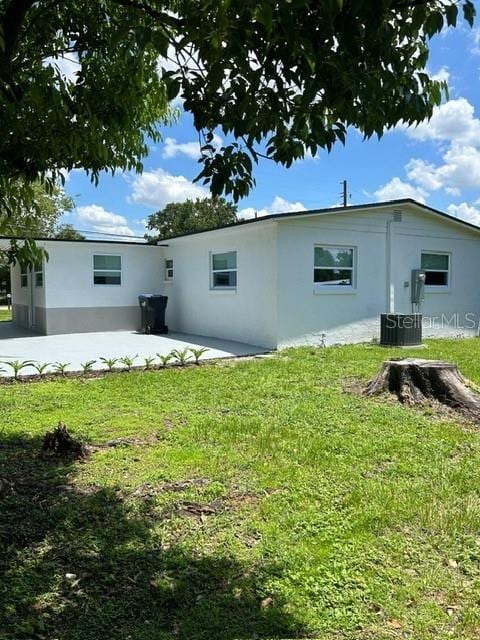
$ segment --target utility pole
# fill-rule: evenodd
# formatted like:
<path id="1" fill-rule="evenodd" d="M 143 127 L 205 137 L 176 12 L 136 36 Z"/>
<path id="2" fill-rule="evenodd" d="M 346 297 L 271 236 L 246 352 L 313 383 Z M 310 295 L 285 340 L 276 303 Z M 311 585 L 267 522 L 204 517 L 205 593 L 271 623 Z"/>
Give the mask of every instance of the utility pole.
<path id="1" fill-rule="evenodd" d="M 348 205 L 348 182 L 346 179 L 341 182 L 342 187 L 342 191 L 341 195 L 342 199 L 343 207 L 347 207 Z"/>

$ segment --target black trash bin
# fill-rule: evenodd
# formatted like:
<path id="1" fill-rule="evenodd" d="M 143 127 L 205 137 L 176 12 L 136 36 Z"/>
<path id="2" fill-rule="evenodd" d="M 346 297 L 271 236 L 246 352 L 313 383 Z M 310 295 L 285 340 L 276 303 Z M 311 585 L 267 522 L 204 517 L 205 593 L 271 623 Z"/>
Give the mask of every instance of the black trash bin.
<path id="1" fill-rule="evenodd" d="M 165 315 L 168 298 L 169 297 L 157 294 L 144 294 L 139 296 L 139 302 L 141 310 L 141 331 L 147 334 L 153 333 L 164 334 L 168 333 L 168 328 L 165 323 Z"/>
<path id="2" fill-rule="evenodd" d="M 409 314 L 403 314 L 389 313 L 387 314 L 381 314 L 381 331 L 380 344 L 383 346 L 420 346 L 422 343 L 422 314 L 415 313 Z"/>

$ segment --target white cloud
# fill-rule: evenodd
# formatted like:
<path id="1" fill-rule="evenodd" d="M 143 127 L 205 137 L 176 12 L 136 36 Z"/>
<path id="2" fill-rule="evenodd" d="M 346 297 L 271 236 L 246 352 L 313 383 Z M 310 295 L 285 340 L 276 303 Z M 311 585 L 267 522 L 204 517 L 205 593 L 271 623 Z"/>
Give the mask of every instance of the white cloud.
<path id="1" fill-rule="evenodd" d="M 450 204 L 447 208 L 447 212 L 451 215 L 475 225 L 480 226 L 480 209 L 473 206 L 471 206 L 464 202 L 458 205 Z M 479 204 L 478 200 L 475 204 Z"/>
<path id="2" fill-rule="evenodd" d="M 428 121 L 422 122 L 416 127 L 405 128 L 408 136 L 414 139 L 422 141 L 429 140 L 443 142 L 447 142 L 466 145 L 477 145 L 480 141 L 480 120 L 474 117 L 474 106 L 464 98 L 460 98 L 446 102 L 438 107 L 434 107 L 432 118 Z"/>
<path id="3" fill-rule="evenodd" d="M 437 173 L 437 168 L 433 165 L 421 159 L 411 159 L 405 167 L 409 179 L 427 191 L 435 191 L 442 187 L 442 183 Z"/>
<path id="4" fill-rule="evenodd" d="M 446 66 L 442 66 L 436 73 L 431 73 L 429 74 L 432 79 L 438 81 L 444 81 L 448 83 L 450 79 L 451 75 L 447 67 Z"/>
<path id="5" fill-rule="evenodd" d="M 419 141 L 433 141 L 441 144 L 442 159 L 439 163 L 428 162 L 419 158 L 413 158 L 405 165 L 406 175 L 409 182 L 402 182 L 399 178 L 393 180 L 377 192 L 384 196 L 391 193 L 415 193 L 425 198 L 432 192 L 442 189 L 449 195 L 460 196 L 462 189 L 480 188 L 480 119 L 476 118 L 473 105 L 463 97 L 445 103 L 435 108 L 431 120 L 423 122 L 416 128 L 401 127 L 409 137 Z M 447 79 L 448 70 L 441 68 L 437 75 Z"/>
<path id="6" fill-rule="evenodd" d="M 454 144 L 447 149 L 443 156 L 444 163 L 437 166 L 419 159 L 412 159 L 406 164 L 407 175 L 409 179 L 428 191 L 434 191 L 443 188 L 451 195 L 458 195 L 462 189 L 475 188 L 480 188 L 480 151 L 472 146 L 465 146 Z"/>
<path id="7" fill-rule="evenodd" d="M 261 217 L 273 214 L 287 213 L 306 210 L 306 207 L 300 202 L 290 202 L 283 198 L 276 195 L 270 205 L 259 210 L 249 207 L 243 209 L 238 212 L 238 217 L 241 219 L 250 219 L 256 216 Z"/>
<path id="8" fill-rule="evenodd" d="M 197 159 L 200 155 L 200 146 L 199 142 L 178 143 L 175 138 L 167 137 L 165 140 L 162 156 L 165 158 L 172 158 L 178 155 L 185 155 L 192 159 Z"/>
<path id="9" fill-rule="evenodd" d="M 480 189 L 480 119 L 476 117 L 474 107 L 467 99 L 461 97 L 435 107 L 430 121 L 423 122 L 416 128 L 407 128 L 404 124 L 400 127 L 410 138 L 422 142 L 429 141 L 438 143 L 438 150 L 441 155 L 441 160 L 436 162 L 429 161 L 419 158 L 412 158 L 405 166 L 407 181 L 395 178 L 378 190 L 375 195 L 381 199 L 393 197 L 413 197 L 423 202 L 431 192 L 442 190 L 449 195 L 459 197 L 463 189 Z M 431 77 L 448 80 L 449 74 L 447 67 L 443 67 Z M 459 207 L 466 216 L 468 204 L 462 203 Z M 476 40 L 480 47 L 480 29 Z"/>
<path id="10" fill-rule="evenodd" d="M 447 194 L 458 197 L 463 189 L 480 189 L 480 150 L 472 146 L 451 144 L 442 156 L 443 163 L 437 165 L 418 158 L 411 159 L 405 166 L 408 183 L 397 177 L 392 180 L 375 192 L 378 199 L 384 200 L 408 197 L 424 202 L 430 193 L 443 189 Z"/>
<path id="11" fill-rule="evenodd" d="M 167 159 L 175 157 L 179 155 L 184 155 L 192 159 L 197 160 L 200 156 L 200 141 L 194 141 L 183 143 L 179 143 L 175 138 L 167 137 L 165 140 L 162 156 Z M 215 147 L 219 147 L 222 145 L 223 141 L 221 137 L 215 134 L 211 144 Z"/>
<path id="12" fill-rule="evenodd" d="M 81 230 L 90 231 L 88 230 L 109 234 L 115 234 L 127 236 L 132 236 L 135 234 L 129 226 L 125 217 L 108 211 L 101 206 L 93 204 L 91 205 L 81 206 L 77 207 L 76 212 L 77 225 Z"/>
<path id="13" fill-rule="evenodd" d="M 399 177 L 394 177 L 394 178 L 374 192 L 374 194 L 379 201 L 384 201 L 408 198 L 412 198 L 420 202 L 424 203 L 428 194 L 425 190 L 420 187 L 416 187 L 410 183 L 404 182 Z"/>
<path id="14" fill-rule="evenodd" d="M 183 176 L 175 176 L 166 172 L 163 168 L 159 168 L 151 171 L 147 171 L 134 178 L 132 194 L 131 198 L 133 202 L 144 204 L 161 209 L 167 204 L 171 202 L 183 202 L 188 199 L 203 198 L 210 195 L 207 189 L 199 185 L 194 184 Z"/>

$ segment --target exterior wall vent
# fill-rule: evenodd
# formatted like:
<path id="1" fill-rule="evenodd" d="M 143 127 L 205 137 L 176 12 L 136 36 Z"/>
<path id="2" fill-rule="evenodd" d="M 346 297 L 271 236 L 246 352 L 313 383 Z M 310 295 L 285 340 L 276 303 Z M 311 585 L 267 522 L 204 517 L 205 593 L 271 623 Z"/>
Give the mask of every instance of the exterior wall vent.
<path id="1" fill-rule="evenodd" d="M 394 210 L 393 215 L 393 220 L 396 222 L 402 222 L 403 218 L 403 212 L 400 210 Z"/>

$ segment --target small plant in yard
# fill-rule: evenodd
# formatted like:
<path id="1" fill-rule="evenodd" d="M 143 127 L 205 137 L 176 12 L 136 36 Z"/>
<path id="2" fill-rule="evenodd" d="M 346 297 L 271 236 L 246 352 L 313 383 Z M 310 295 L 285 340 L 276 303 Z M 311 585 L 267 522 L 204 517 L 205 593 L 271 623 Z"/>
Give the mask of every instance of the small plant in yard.
<path id="1" fill-rule="evenodd" d="M 92 371 L 93 370 L 93 366 L 96 362 L 96 360 L 90 360 L 85 362 L 80 365 L 82 369 L 83 374 L 87 374 L 87 373 Z"/>
<path id="2" fill-rule="evenodd" d="M 155 357 L 154 356 L 144 357 L 144 369 L 146 370 L 150 370 L 152 367 L 155 361 Z"/>
<path id="3" fill-rule="evenodd" d="M 195 364 L 199 364 L 200 359 L 203 354 L 209 351 L 209 349 L 205 347 L 195 348 L 192 347 L 188 349 L 192 354 L 194 358 Z"/>
<path id="4" fill-rule="evenodd" d="M 176 349 L 172 350 L 171 354 L 177 361 L 181 366 L 185 366 L 189 359 L 190 359 L 189 352 L 189 348 L 184 348 L 186 349 Z"/>
<path id="5" fill-rule="evenodd" d="M 119 357 L 119 362 L 122 363 L 127 371 L 130 371 L 133 365 L 135 360 L 139 357 L 137 353 L 136 355 L 131 357 L 129 356 L 124 356 L 120 358 Z"/>
<path id="6" fill-rule="evenodd" d="M 57 362 L 52 365 L 55 372 L 64 376 L 68 367 L 71 363 L 67 362 L 68 363 L 62 362 Z"/>
<path id="7" fill-rule="evenodd" d="M 114 369 L 115 365 L 119 362 L 119 358 L 112 358 L 100 357 L 100 361 L 106 365 L 109 372 L 110 372 Z"/>
<path id="8" fill-rule="evenodd" d="M 161 354 L 157 353 L 157 356 L 159 359 L 162 367 L 166 367 L 173 359 L 173 357 L 172 353 L 166 354 Z"/>
<path id="9" fill-rule="evenodd" d="M 37 372 L 40 376 L 43 376 L 46 370 L 46 369 L 52 364 L 47 362 L 43 363 L 35 362 L 31 364 L 33 365 L 32 366 Z"/>
<path id="10" fill-rule="evenodd" d="M 25 361 L 14 360 L 10 361 L 5 361 L 2 363 L 8 366 L 12 369 L 13 373 L 13 377 L 17 380 L 21 371 L 27 367 L 33 367 L 34 361 L 27 360 Z"/>

